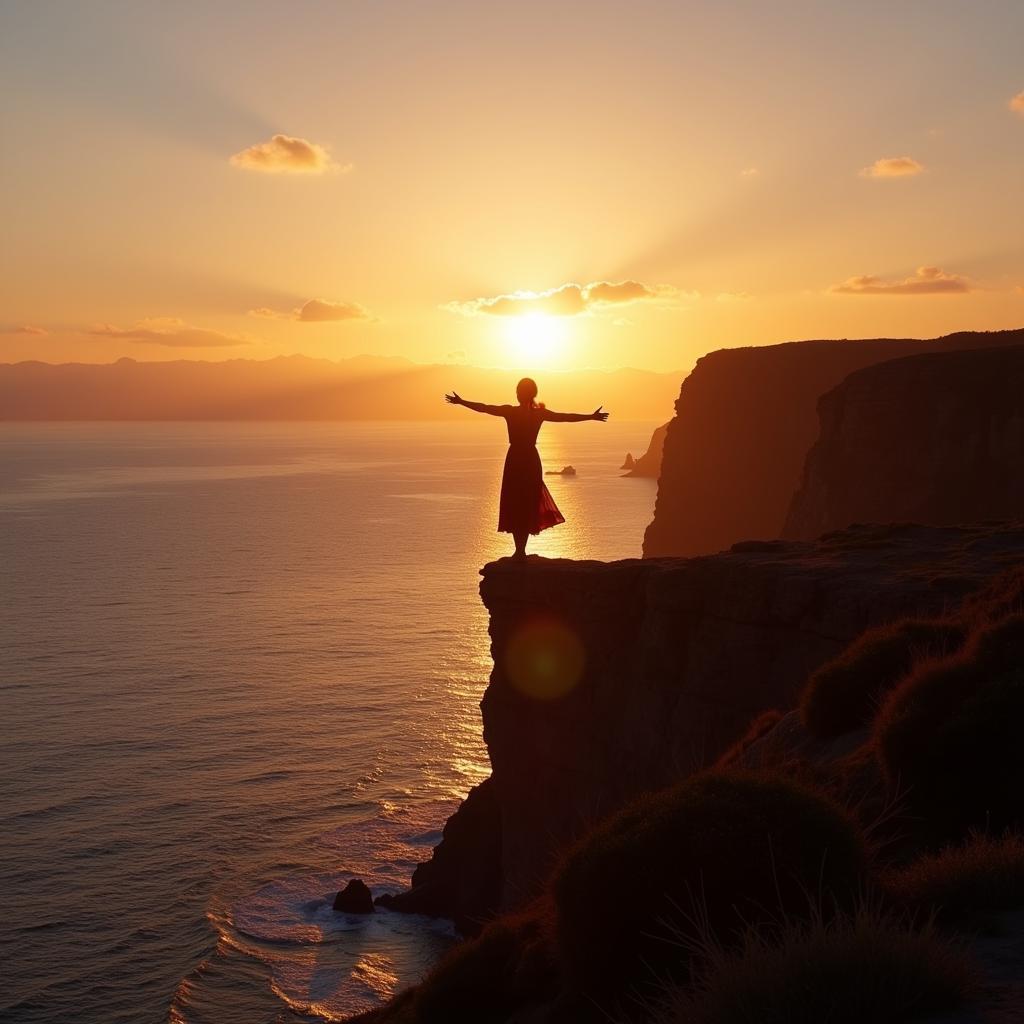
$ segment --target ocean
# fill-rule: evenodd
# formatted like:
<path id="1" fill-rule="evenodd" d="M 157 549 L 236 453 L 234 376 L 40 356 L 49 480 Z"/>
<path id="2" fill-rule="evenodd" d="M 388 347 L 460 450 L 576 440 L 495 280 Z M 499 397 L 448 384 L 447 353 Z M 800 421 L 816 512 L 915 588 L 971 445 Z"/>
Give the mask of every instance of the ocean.
<path id="1" fill-rule="evenodd" d="M 0 424 L 0 903 L 0 1021 L 22 1024 L 251 1024 L 341 1020 L 415 981 L 454 940 L 448 923 L 381 911 L 365 919 L 332 912 L 333 895 L 350 877 L 362 877 L 376 893 L 400 890 L 439 838 L 441 825 L 470 787 L 489 773 L 478 705 L 490 668 L 486 613 L 478 597 L 479 567 L 511 551 L 511 538 L 494 532 L 505 437 L 503 422 L 453 409 L 450 423 Z M 605 559 L 638 556 L 656 493 L 655 481 L 620 478 L 623 455 L 643 452 L 656 423 L 546 424 L 538 443 L 546 468 L 575 465 L 578 476 L 545 478 L 568 522 L 532 540 L 530 550 L 543 555 Z"/>

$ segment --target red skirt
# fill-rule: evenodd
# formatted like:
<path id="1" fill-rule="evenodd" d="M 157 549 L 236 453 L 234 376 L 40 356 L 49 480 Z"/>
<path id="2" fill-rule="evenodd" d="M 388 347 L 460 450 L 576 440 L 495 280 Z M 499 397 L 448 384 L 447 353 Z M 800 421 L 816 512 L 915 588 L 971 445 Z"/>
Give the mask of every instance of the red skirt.
<path id="1" fill-rule="evenodd" d="M 542 467 L 538 451 L 533 445 L 516 445 L 509 448 L 504 465 L 500 501 L 498 531 L 502 532 L 535 534 L 565 521 L 543 480 Z"/>

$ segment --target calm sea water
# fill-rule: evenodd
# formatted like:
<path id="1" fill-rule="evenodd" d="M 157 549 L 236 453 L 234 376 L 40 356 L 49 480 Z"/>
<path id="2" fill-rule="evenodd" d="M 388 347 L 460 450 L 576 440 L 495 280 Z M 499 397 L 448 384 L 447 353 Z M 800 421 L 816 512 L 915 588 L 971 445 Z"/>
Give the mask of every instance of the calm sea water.
<path id="1" fill-rule="evenodd" d="M 477 593 L 479 567 L 510 550 L 510 539 L 494 532 L 504 439 L 502 422 L 455 411 L 451 424 L 0 424 L 0 963 L 0 1020 L 23 1022 L 243 1024 L 341 1019 L 415 980 L 452 940 L 446 923 L 380 912 L 367 920 L 333 913 L 329 901 L 347 878 L 360 875 L 378 892 L 403 888 L 456 802 L 488 772 L 477 707 L 490 668 L 485 615 Z M 568 522 L 541 536 L 530 549 L 552 557 L 636 557 L 654 504 L 654 481 L 620 479 L 622 454 L 644 450 L 654 423 L 546 425 L 539 443 L 546 467 L 574 464 L 577 478 L 546 478 Z"/>

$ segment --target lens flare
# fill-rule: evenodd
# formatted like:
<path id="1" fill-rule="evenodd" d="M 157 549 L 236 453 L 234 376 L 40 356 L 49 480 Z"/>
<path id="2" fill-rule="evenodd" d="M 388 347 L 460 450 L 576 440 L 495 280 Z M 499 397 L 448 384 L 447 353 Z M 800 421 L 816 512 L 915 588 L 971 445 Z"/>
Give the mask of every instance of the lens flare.
<path id="1" fill-rule="evenodd" d="M 511 683 L 524 695 L 540 700 L 553 700 L 566 695 L 576 686 L 582 675 L 585 663 L 585 653 L 577 634 L 565 624 L 553 618 L 535 618 L 521 625 L 507 644 L 504 662 L 505 672 Z"/>

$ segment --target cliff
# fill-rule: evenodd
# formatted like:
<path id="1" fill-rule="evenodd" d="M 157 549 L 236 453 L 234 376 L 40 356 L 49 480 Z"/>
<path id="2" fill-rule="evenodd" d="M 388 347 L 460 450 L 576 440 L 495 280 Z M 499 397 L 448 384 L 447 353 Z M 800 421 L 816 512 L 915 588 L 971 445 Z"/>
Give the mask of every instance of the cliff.
<path id="1" fill-rule="evenodd" d="M 443 893 L 430 912 L 457 913 L 463 923 L 483 920 L 495 909 L 519 906 L 537 893 L 560 850 L 595 821 L 639 793 L 658 788 L 714 761 L 762 709 L 792 707 L 809 672 L 839 652 L 868 626 L 908 614 L 939 612 L 1024 553 L 1024 525 L 944 528 L 913 526 L 857 527 L 814 542 L 751 542 L 714 556 L 602 563 L 532 558 L 524 565 L 501 559 L 482 569 L 481 596 L 489 611 L 493 670 L 481 707 L 493 774 L 485 790 L 458 813 L 481 827 L 454 827 L 435 852 L 427 896 Z M 414 888 L 405 909 L 416 909 Z"/>
<path id="2" fill-rule="evenodd" d="M 666 436 L 656 509 L 644 540 L 644 557 L 688 556 L 719 551 L 742 539 L 779 537 L 792 497 L 799 485 L 805 457 L 818 432 L 817 399 L 840 383 L 848 374 L 874 364 L 917 353 L 1024 344 L 1024 330 L 985 333 L 959 333 L 928 341 L 894 339 L 793 342 L 774 346 L 723 350 L 704 356 L 683 383 Z"/>
<path id="3" fill-rule="evenodd" d="M 945 524 L 1024 516 L 1024 346 L 1011 348 L 933 353 L 900 359 L 855 372 L 819 400 L 820 435 L 807 457 L 801 486 L 792 501 L 782 535 L 788 538 L 811 538 L 854 522 L 912 521 Z"/>
<path id="4" fill-rule="evenodd" d="M 646 452 L 637 459 L 633 459 L 631 454 L 627 454 L 626 460 L 622 468 L 629 470 L 625 476 L 658 479 L 660 474 L 664 444 L 669 424 L 663 424 L 654 430 Z"/>

